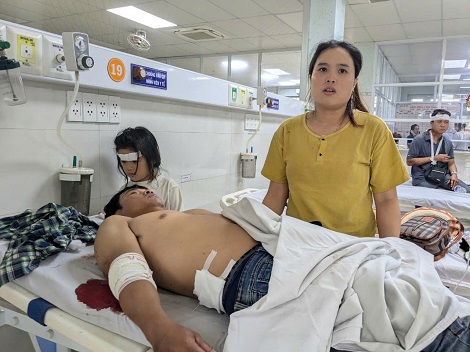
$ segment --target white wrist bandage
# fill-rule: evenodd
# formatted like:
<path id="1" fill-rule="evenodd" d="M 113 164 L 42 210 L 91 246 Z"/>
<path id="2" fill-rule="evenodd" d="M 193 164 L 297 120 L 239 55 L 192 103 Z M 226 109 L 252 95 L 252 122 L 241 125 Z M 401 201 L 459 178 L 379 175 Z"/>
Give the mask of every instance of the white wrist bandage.
<path id="1" fill-rule="evenodd" d="M 113 260 L 109 268 L 108 279 L 109 286 L 114 296 L 119 300 L 120 294 L 124 288 L 132 282 L 142 280 L 149 281 L 156 289 L 157 287 L 155 281 L 153 280 L 152 273 L 145 258 L 140 253 L 124 253 Z"/>

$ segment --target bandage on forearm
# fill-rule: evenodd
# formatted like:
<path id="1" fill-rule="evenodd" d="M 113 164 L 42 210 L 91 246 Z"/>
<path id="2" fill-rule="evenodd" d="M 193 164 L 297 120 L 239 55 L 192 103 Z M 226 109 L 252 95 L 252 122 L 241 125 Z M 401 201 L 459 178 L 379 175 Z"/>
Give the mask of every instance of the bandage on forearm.
<path id="1" fill-rule="evenodd" d="M 152 273 L 145 258 L 140 253 L 124 253 L 113 260 L 110 266 L 108 274 L 108 283 L 112 293 L 119 300 L 120 292 L 128 285 L 133 282 L 141 280 L 148 281 L 156 288 L 157 288 L 155 281 L 153 280 Z"/>

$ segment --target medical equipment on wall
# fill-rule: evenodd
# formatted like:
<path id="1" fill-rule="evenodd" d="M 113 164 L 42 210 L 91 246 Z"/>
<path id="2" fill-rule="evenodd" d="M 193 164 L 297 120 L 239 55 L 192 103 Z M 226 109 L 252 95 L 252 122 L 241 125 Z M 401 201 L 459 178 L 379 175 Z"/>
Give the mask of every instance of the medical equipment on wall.
<path id="1" fill-rule="evenodd" d="M 61 204 L 67 206 L 72 206 L 81 213 L 85 215 L 89 215 L 90 202 L 91 196 L 91 185 L 93 178 L 94 170 L 90 168 L 78 167 L 61 167 L 59 174 L 59 178 L 61 182 Z"/>
<path id="2" fill-rule="evenodd" d="M 245 152 L 240 152 L 240 157 L 242 168 L 242 178 L 254 178 L 256 174 L 256 165 L 257 155 L 253 151 L 252 147 L 249 153 L 249 143 L 259 131 L 262 121 L 262 115 L 261 108 L 265 105 L 267 98 L 267 91 L 265 87 L 257 87 L 257 97 L 249 99 L 256 100 L 259 108 L 259 122 L 257 127 L 255 131 L 252 136 L 248 140 L 246 145 Z"/>
<path id="3" fill-rule="evenodd" d="M 79 85 L 79 71 L 89 69 L 94 66 L 94 61 L 89 55 L 89 48 L 88 35 L 83 33 L 75 32 L 63 32 L 62 36 L 64 51 L 64 57 L 56 59 L 65 61 L 67 70 L 75 72 L 75 87 L 71 98 L 61 116 L 57 125 L 56 132 L 58 137 L 74 154 L 72 168 L 67 164 L 63 165 L 59 172 L 59 178 L 61 182 L 61 204 L 65 206 L 71 206 L 87 216 L 89 212 L 91 194 L 91 184 L 93 180 L 94 169 L 82 167 L 83 160 L 79 152 L 66 141 L 61 134 L 61 127 L 67 113 L 75 101 L 78 93 Z"/>
<path id="4" fill-rule="evenodd" d="M 0 40 L 0 88 L 3 94 L 5 103 L 8 105 L 18 105 L 26 103 L 27 101 L 20 71 L 20 63 L 13 59 L 8 59 L 5 52 L 6 49 L 10 48 L 10 42 Z"/>

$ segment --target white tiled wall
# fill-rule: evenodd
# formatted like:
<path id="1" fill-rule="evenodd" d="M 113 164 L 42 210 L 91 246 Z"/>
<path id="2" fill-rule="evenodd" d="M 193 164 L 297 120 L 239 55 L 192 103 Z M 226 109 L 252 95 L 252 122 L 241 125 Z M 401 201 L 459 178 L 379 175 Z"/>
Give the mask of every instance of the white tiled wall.
<path id="1" fill-rule="evenodd" d="M 253 179 L 243 179 L 240 172 L 239 153 L 244 150 L 250 135 L 244 128 L 244 112 L 226 109 L 187 104 L 177 101 L 145 98 L 139 99 L 134 95 L 121 96 L 122 121 L 120 125 L 89 123 L 70 123 L 65 121 L 62 127 L 62 136 L 82 155 L 85 167 L 93 168 L 95 172 L 92 186 L 90 214 L 99 212 L 110 198 L 123 184 L 123 177 L 118 173 L 113 145 L 113 140 L 117 132 L 127 127 L 144 126 L 153 132 L 159 142 L 164 169 L 180 184 L 181 175 L 191 174 L 191 181 L 181 185 L 186 208 L 202 207 L 219 212 L 219 200 L 225 194 L 247 187 L 267 187 L 268 181 L 259 174 L 273 133 L 284 117 L 264 116 L 260 130 L 250 144 L 258 155 L 257 176 Z M 21 212 L 28 208 L 35 209 L 49 202 L 60 202 L 60 183 L 57 172 L 63 163 L 71 163 L 74 154 L 59 139 L 56 134 L 57 123 L 66 104 L 66 88 L 49 84 L 26 82 L 27 104 L 13 107 L 8 106 L 0 99 L 0 217 Z M 83 90 L 92 93 L 107 94 L 96 90 Z"/>

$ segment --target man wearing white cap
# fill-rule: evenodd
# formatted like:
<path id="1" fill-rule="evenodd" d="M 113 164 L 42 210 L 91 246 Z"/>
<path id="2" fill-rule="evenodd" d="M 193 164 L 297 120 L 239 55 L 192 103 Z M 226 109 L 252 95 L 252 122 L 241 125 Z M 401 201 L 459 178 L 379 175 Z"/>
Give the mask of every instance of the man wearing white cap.
<path id="1" fill-rule="evenodd" d="M 461 190 L 470 193 L 470 187 L 458 178 L 457 168 L 455 164 L 453 146 L 451 141 L 443 135 L 448 130 L 451 113 L 444 109 L 436 109 L 431 113 L 430 118 L 431 129 L 414 138 L 407 155 L 407 165 L 411 166 L 412 185 L 431 188 L 440 188 L 452 191 L 458 185 L 462 187 Z"/>

